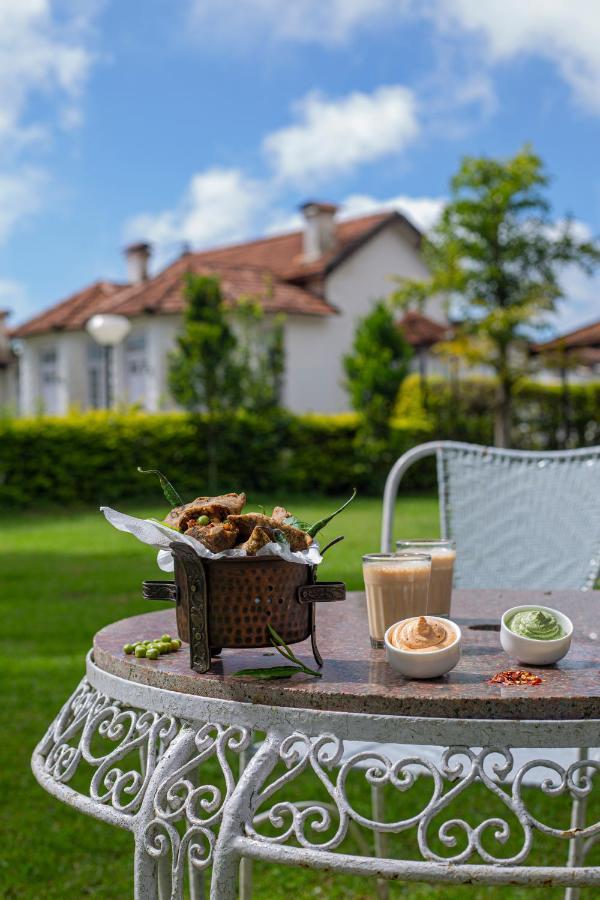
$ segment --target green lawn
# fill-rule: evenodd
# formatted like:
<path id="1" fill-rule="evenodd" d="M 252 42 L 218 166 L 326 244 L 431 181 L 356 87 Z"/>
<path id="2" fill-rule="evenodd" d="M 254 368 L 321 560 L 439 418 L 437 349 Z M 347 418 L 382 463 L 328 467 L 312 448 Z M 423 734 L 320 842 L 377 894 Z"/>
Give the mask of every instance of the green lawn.
<path id="1" fill-rule="evenodd" d="M 33 747 L 83 673 L 83 659 L 95 631 L 110 621 L 148 610 L 148 604 L 139 598 L 141 580 L 160 576 L 152 549 L 111 528 L 97 511 L 59 511 L 0 516 L 0 571 L 1 575 L 0 686 L 3 722 L 0 746 L 0 832 L 3 836 L 0 857 L 0 898 L 126 898 L 132 895 L 132 843 L 129 835 L 70 810 L 41 790 L 30 773 L 29 760 Z M 360 555 L 379 548 L 380 501 L 360 498 L 328 531 L 326 538 L 345 532 L 346 540 L 333 550 L 322 568 L 322 578 L 343 578 L 351 589 L 361 588 Z M 298 898 L 374 898 L 372 881 L 256 864 L 254 897 L 274 900 L 292 895 Z M 458 888 L 392 884 L 391 895 L 420 898 L 561 897 L 561 891 L 520 889 Z M 416 537 L 437 534 L 437 502 L 431 497 L 407 497 L 400 504 L 398 533 Z M 289 504 L 300 517 L 310 520 L 330 511 L 336 503 L 329 499 L 299 499 Z M 489 816 L 494 810 L 487 797 L 475 787 L 467 804 L 480 816 Z M 537 861 L 544 865 L 556 861 L 550 842 L 539 841 Z M 398 852 L 414 853 L 414 837 L 408 833 L 393 839 Z M 164 511 L 159 503 L 154 507 L 132 506 L 123 510 L 138 515 L 159 515 Z M 363 808 L 368 796 L 362 784 L 351 785 L 357 808 Z M 431 787 L 423 778 L 411 793 L 421 804 Z M 299 788 L 312 797 L 319 797 L 319 786 L 306 778 Z M 550 808 L 563 822 L 567 813 L 563 797 Z M 251 499 L 267 506 L 274 499 L 256 497 Z M 398 809 L 400 801 L 396 795 L 389 804 Z M 464 802 L 458 814 L 465 818 Z"/>

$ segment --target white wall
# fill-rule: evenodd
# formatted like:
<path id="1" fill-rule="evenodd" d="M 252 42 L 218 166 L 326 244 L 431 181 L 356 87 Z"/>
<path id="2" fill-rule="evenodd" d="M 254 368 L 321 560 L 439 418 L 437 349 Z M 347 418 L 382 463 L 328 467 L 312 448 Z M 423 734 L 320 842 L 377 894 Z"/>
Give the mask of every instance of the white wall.
<path id="1" fill-rule="evenodd" d="M 402 225 L 398 223 L 383 230 L 350 256 L 331 273 L 326 282 L 326 299 L 340 310 L 340 314 L 325 318 L 291 316 L 287 317 L 286 334 L 287 367 L 284 401 L 286 406 L 296 412 L 340 412 L 350 409 L 347 393 L 344 388 L 343 356 L 350 351 L 358 319 L 367 314 L 376 300 L 388 296 L 395 287 L 394 275 L 418 278 L 427 277 L 427 272 L 418 250 L 413 246 Z M 441 301 L 437 300 L 427 307 L 426 314 L 434 318 L 444 321 Z"/>
<path id="2" fill-rule="evenodd" d="M 176 408 L 168 389 L 168 353 L 174 349 L 176 336 L 182 325 L 182 317 L 178 314 L 168 316 L 155 316 L 145 319 L 148 337 L 147 350 L 148 380 L 148 399 L 146 407 L 149 411 L 171 410 Z"/>

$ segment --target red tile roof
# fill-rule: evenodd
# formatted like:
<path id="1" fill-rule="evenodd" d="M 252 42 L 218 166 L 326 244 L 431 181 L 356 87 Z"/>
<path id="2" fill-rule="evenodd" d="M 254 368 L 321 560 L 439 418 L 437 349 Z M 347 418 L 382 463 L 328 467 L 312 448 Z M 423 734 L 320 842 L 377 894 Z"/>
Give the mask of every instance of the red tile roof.
<path id="1" fill-rule="evenodd" d="M 336 226 L 337 243 L 335 249 L 313 261 L 307 262 L 303 260 L 303 232 L 299 231 L 283 234 L 234 245 L 217 248 L 192 254 L 195 258 L 212 263 L 249 264 L 270 269 L 275 274 L 287 280 L 300 281 L 316 275 L 323 276 L 378 231 L 392 222 L 402 222 L 412 233 L 417 244 L 421 238 L 420 232 L 404 217 L 396 212 L 384 212 L 340 222 Z"/>
<path id="2" fill-rule="evenodd" d="M 109 311 L 116 297 L 124 288 L 123 284 L 104 281 L 98 281 L 39 314 L 11 331 L 11 337 L 22 337 L 62 330 L 79 330 L 84 328 L 86 322 L 94 314 Z"/>
<path id="3" fill-rule="evenodd" d="M 551 350 L 560 349 L 568 350 L 577 348 L 592 347 L 600 347 L 600 321 L 595 322 L 572 331 L 548 341 L 532 345 L 533 352 L 543 352 Z"/>
<path id="4" fill-rule="evenodd" d="M 145 313 L 160 313 L 165 314 L 182 312 L 184 305 L 182 289 L 184 276 L 188 273 L 212 275 L 218 275 L 225 300 L 232 305 L 242 296 L 251 296 L 260 299 L 261 305 L 266 312 L 326 316 L 334 314 L 338 311 L 320 296 L 294 284 L 286 282 L 274 276 L 271 270 L 247 265 L 230 265 L 204 262 L 201 254 L 186 254 L 154 278 L 148 281 L 128 288 L 120 294 L 110 311 L 131 317 Z"/>
<path id="5" fill-rule="evenodd" d="M 13 337 L 24 337 L 56 330 L 81 330 L 94 313 L 110 312 L 133 316 L 145 313 L 179 313 L 183 308 L 182 286 L 184 273 L 190 272 L 219 275 L 225 298 L 232 303 L 243 294 L 257 296 L 266 311 L 322 316 L 332 315 L 338 311 L 320 295 L 321 279 L 332 269 L 380 230 L 392 222 L 401 223 L 418 245 L 421 234 L 407 219 L 395 212 L 373 214 L 336 224 L 336 248 L 313 262 L 303 261 L 303 233 L 298 231 L 195 253 L 186 253 L 156 276 L 139 284 L 125 285 L 104 281 L 97 282 L 38 315 L 13 330 Z"/>
<path id="6" fill-rule="evenodd" d="M 415 347 L 429 347 L 437 343 L 448 339 L 450 335 L 448 327 L 438 323 L 426 316 L 416 311 L 408 311 L 398 323 L 401 328 L 408 343 Z"/>

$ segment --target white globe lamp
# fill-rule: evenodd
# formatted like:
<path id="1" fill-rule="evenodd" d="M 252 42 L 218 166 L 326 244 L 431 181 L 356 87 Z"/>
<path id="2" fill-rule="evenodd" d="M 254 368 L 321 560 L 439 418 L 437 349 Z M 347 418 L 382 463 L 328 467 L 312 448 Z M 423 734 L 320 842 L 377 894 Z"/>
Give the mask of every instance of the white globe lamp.
<path id="1" fill-rule="evenodd" d="M 110 408 L 113 404 L 113 349 L 125 339 L 131 330 L 131 323 L 127 317 L 115 314 L 96 314 L 89 319 L 85 326 L 88 333 L 97 344 L 104 348 L 105 403 L 106 408 Z"/>
<path id="2" fill-rule="evenodd" d="M 122 342 L 127 336 L 131 329 L 131 323 L 125 316 L 113 314 L 95 314 L 86 324 L 86 329 L 93 339 L 99 344 L 103 346 L 114 346 Z"/>

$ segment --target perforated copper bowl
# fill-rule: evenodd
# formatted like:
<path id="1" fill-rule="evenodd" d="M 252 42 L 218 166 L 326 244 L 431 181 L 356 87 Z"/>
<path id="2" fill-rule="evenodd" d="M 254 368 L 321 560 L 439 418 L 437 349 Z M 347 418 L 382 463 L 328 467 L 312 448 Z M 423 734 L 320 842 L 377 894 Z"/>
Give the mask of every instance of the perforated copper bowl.
<path id="1" fill-rule="evenodd" d="M 311 636 L 314 656 L 320 664 L 321 659 L 316 645 L 314 603 L 341 600 L 345 598 L 345 585 L 340 582 L 316 582 L 316 567 L 286 561 L 276 557 L 245 557 L 211 560 L 201 558 L 186 544 L 176 542 L 171 545 L 175 561 L 175 582 L 145 581 L 143 585 L 144 598 L 175 601 L 179 637 L 190 644 L 192 669 L 206 672 L 210 666 L 210 657 L 219 653 L 222 648 L 255 648 L 271 646 L 267 625 L 271 624 L 286 643 L 293 644 Z"/>

